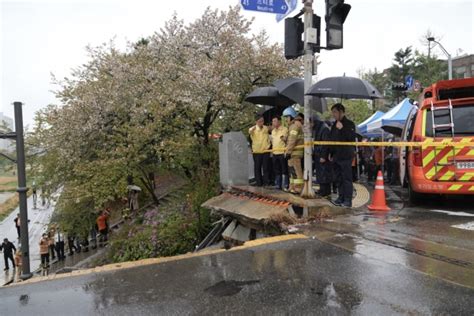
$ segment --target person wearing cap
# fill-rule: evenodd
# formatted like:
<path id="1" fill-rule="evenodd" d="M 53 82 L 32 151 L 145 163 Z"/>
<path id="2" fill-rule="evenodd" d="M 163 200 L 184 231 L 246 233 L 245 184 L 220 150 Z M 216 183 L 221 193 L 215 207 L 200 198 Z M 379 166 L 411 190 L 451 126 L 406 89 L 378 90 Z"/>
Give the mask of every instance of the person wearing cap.
<path id="1" fill-rule="evenodd" d="M 255 179 L 258 186 L 265 186 L 270 184 L 269 175 L 269 159 L 270 155 L 269 152 L 263 152 L 270 148 L 270 142 L 269 131 L 268 127 L 264 125 L 264 120 L 263 116 L 259 115 L 256 120 L 256 124 L 249 129 L 249 133 L 252 143 L 252 148 L 254 163 L 254 169 Z"/>
<path id="2" fill-rule="evenodd" d="M 338 198 L 333 203 L 338 206 L 352 207 L 353 184 L 352 180 L 352 162 L 355 152 L 355 147 L 347 145 L 341 145 L 337 146 L 332 146 L 330 156 L 333 162 L 333 166 L 335 173 L 335 177 L 338 184 Z M 331 107 L 331 111 L 334 118 L 335 122 L 331 128 L 330 135 L 331 141 L 342 142 L 354 142 L 356 137 L 355 128 L 355 124 L 345 116 L 345 107 L 340 103 L 336 103 Z"/>
<path id="3" fill-rule="evenodd" d="M 283 116 L 285 117 L 289 127 L 288 139 L 285 151 L 285 157 L 288 158 L 288 165 L 290 177 L 289 192 L 298 194 L 302 191 L 304 183 L 302 166 L 301 162 L 304 152 L 304 148 L 298 148 L 296 147 L 304 145 L 304 139 L 303 126 L 301 119 L 297 119 L 297 113 L 292 107 L 288 107 L 283 112 Z"/>
<path id="4" fill-rule="evenodd" d="M 284 156 L 286 146 L 286 142 L 288 137 L 288 128 L 281 124 L 281 117 L 275 116 L 272 120 L 271 141 L 273 150 L 273 157 L 272 157 L 275 179 L 275 186 L 277 189 L 288 188 L 288 165 L 286 160 Z"/>

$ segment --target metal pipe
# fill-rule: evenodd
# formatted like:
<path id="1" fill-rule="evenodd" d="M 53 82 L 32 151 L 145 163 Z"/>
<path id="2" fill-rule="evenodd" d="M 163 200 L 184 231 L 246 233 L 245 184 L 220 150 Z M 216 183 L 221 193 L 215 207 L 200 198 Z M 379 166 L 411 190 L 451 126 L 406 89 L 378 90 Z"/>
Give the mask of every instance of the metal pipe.
<path id="1" fill-rule="evenodd" d="M 19 277 L 24 280 L 30 278 L 32 275 L 30 271 L 29 245 L 28 224 L 27 193 L 28 189 L 26 185 L 25 158 L 24 147 L 23 123 L 22 116 L 22 102 L 14 102 L 15 131 L 16 135 L 17 168 L 18 178 L 18 186 L 17 191 L 19 195 L 20 221 L 21 250 L 22 254 L 22 275 Z"/>

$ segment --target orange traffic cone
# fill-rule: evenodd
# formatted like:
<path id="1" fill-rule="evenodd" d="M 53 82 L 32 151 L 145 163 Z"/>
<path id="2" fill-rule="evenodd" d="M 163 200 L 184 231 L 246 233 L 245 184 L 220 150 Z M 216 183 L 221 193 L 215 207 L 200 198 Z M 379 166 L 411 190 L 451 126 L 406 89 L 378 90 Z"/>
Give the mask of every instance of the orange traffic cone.
<path id="1" fill-rule="evenodd" d="M 374 211 L 390 211 L 390 208 L 387 206 L 386 201 L 384 187 L 383 176 L 381 171 L 378 171 L 377 178 L 375 186 L 374 195 L 372 202 L 372 204 L 368 206 L 368 209 Z"/>

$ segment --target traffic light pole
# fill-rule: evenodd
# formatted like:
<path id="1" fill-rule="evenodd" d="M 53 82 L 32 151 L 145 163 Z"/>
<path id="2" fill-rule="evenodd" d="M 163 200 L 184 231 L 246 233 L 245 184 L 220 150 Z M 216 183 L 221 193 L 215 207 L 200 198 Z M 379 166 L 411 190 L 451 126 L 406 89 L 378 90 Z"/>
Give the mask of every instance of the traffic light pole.
<path id="1" fill-rule="evenodd" d="M 314 53 L 309 41 L 308 29 L 313 27 L 312 18 L 313 20 L 313 10 L 312 8 L 313 0 L 305 0 L 304 3 L 304 92 L 308 91 L 312 84 L 312 80 L 314 60 Z M 305 146 L 304 151 L 304 187 L 301 196 L 304 198 L 315 198 L 315 194 L 312 185 L 312 146 Z M 310 96 L 305 95 L 304 100 L 304 140 L 305 144 L 310 144 L 312 141 L 312 136 L 310 120 L 311 113 L 310 104 Z"/>

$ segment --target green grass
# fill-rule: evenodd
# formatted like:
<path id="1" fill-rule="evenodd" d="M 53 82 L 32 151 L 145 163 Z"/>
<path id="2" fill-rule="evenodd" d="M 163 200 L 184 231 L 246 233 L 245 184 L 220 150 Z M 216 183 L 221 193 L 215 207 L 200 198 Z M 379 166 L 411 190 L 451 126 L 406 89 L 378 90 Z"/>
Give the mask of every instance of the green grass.
<path id="1" fill-rule="evenodd" d="M 3 204 L 0 204 L 0 221 L 1 221 L 5 218 L 10 215 L 11 212 L 15 210 L 19 203 L 18 195 L 16 194 L 15 194 L 4 202 Z"/>

